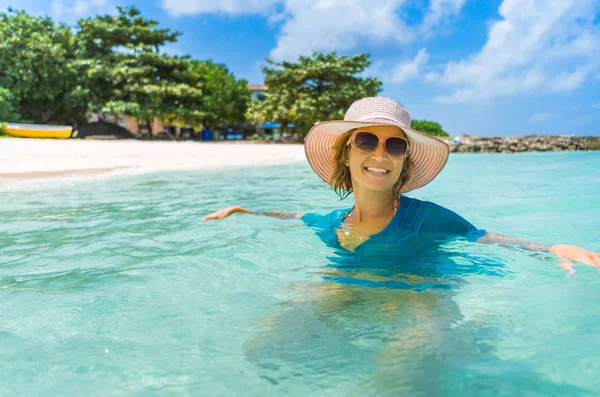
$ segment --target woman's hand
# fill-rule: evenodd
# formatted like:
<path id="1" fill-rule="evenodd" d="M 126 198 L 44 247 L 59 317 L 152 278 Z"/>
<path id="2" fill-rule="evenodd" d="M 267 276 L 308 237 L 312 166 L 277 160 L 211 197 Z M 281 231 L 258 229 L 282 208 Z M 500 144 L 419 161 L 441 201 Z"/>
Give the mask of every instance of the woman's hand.
<path id="1" fill-rule="evenodd" d="M 600 254 L 592 252 L 576 246 L 566 245 L 555 245 L 549 249 L 549 252 L 557 256 L 558 258 L 558 266 L 568 271 L 569 274 L 573 274 L 576 272 L 573 267 L 576 262 L 584 264 L 595 268 L 600 271 Z"/>
<path id="2" fill-rule="evenodd" d="M 577 273 L 573 267 L 576 262 L 593 267 L 600 271 L 600 254 L 586 250 L 577 246 L 567 245 L 555 245 L 551 247 L 529 242 L 506 236 L 491 233 L 488 233 L 476 241 L 486 243 L 490 242 L 494 243 L 514 245 L 519 246 L 534 251 L 547 251 L 557 256 L 558 260 L 558 266 L 566 270 L 570 274 Z"/>
<path id="3" fill-rule="evenodd" d="M 235 213 L 243 212 L 246 213 L 252 213 L 252 211 L 238 206 L 231 206 L 222 209 L 213 213 L 207 215 L 203 217 L 202 221 L 213 220 L 220 220 L 225 218 Z"/>

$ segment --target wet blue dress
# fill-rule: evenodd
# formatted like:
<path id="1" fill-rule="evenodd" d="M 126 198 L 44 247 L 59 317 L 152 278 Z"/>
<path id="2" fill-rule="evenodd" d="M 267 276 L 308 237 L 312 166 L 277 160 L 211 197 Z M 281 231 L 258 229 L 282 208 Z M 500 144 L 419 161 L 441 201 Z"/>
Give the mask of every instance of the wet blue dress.
<path id="1" fill-rule="evenodd" d="M 359 252 L 375 249 L 380 252 L 382 247 L 407 248 L 406 243 L 414 244 L 419 240 L 426 243 L 444 240 L 454 237 L 463 237 L 470 241 L 474 241 L 486 234 L 485 230 L 479 229 L 454 212 L 434 203 L 403 196 L 400 201 L 400 206 L 388 226 L 378 233 L 371 235 L 369 239 L 357 247 L 354 251 Z M 324 215 L 313 213 L 305 214 L 301 219 L 308 226 L 314 229 L 319 237 L 328 245 L 334 248 L 341 248 L 335 230 L 341 227 L 344 215 L 349 209 L 339 209 Z"/>
<path id="2" fill-rule="evenodd" d="M 327 266 L 348 272 L 359 271 L 374 274 L 392 276 L 401 273 L 435 278 L 463 273 L 456 264 L 455 257 L 464 255 L 459 252 L 449 252 L 441 246 L 448 241 L 460 239 L 475 241 L 485 235 L 486 231 L 478 228 L 456 213 L 432 202 L 402 196 L 398 210 L 388 225 L 380 232 L 372 235 L 352 251 L 348 251 L 340 245 L 336 231 L 341 227 L 344 215 L 349 209 L 339 209 L 324 215 L 313 213 L 307 213 L 301 219 L 307 226 L 311 227 L 324 243 L 335 250 L 335 255 L 327 258 L 332 262 Z M 334 281 L 346 283 L 357 284 L 356 280 L 340 276 Z M 474 267 L 469 266 L 468 272 L 481 270 L 480 266 L 467 259 Z M 382 285 L 378 283 L 372 286 L 403 288 L 402 283 L 398 285 Z M 358 283 L 364 285 L 368 284 L 363 280 Z"/>

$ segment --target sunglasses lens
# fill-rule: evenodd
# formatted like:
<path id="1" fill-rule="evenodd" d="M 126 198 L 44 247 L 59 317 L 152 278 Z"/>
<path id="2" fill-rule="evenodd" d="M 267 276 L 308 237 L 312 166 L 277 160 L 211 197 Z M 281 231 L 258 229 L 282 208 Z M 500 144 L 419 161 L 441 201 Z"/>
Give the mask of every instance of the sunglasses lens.
<path id="1" fill-rule="evenodd" d="M 369 132 L 360 132 L 356 134 L 354 140 L 355 148 L 360 151 L 365 152 L 370 152 L 374 151 L 377 147 L 380 139 L 376 135 Z"/>
<path id="2" fill-rule="evenodd" d="M 405 156 L 407 151 L 407 142 L 405 139 L 392 137 L 386 140 L 386 149 L 389 155 L 393 157 L 399 158 Z"/>

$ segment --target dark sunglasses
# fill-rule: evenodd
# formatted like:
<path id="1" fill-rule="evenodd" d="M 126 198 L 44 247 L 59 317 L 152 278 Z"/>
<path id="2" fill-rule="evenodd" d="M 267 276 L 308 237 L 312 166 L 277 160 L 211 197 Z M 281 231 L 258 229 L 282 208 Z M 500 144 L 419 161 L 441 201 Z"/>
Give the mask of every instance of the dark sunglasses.
<path id="1" fill-rule="evenodd" d="M 353 134 L 347 144 L 351 144 L 354 149 L 363 153 L 371 153 L 376 150 L 380 143 L 380 138 L 374 133 L 364 131 L 360 131 Z M 391 136 L 383 139 L 384 147 L 388 155 L 392 158 L 404 158 L 408 155 L 409 147 L 409 143 L 407 139 L 400 137 Z"/>

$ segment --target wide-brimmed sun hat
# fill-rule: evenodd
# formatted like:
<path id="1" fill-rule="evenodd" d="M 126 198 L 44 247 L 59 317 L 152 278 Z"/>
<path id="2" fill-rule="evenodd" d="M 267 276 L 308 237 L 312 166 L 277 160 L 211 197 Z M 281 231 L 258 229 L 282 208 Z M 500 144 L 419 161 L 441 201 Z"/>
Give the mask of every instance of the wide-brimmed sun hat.
<path id="1" fill-rule="evenodd" d="M 316 123 L 307 134 L 304 147 L 307 159 L 312 168 L 325 182 L 329 183 L 333 170 L 333 165 L 335 153 L 333 147 L 340 136 L 349 131 L 363 127 L 384 126 L 392 125 L 400 128 L 406 135 L 409 141 L 410 149 L 408 154 L 414 165 L 413 173 L 407 182 L 400 189 L 401 194 L 424 186 L 436 177 L 446 164 L 449 156 L 449 147 L 445 142 L 410 128 L 411 124 L 411 117 L 404 107 L 392 99 L 384 97 L 367 97 L 354 102 L 347 111 L 343 120 L 335 120 Z"/>

